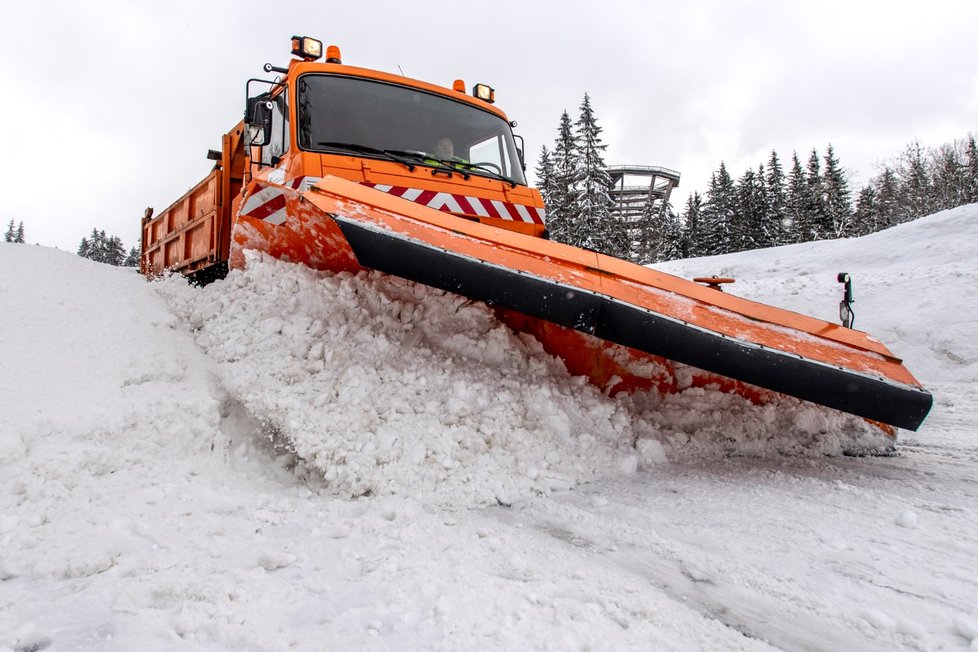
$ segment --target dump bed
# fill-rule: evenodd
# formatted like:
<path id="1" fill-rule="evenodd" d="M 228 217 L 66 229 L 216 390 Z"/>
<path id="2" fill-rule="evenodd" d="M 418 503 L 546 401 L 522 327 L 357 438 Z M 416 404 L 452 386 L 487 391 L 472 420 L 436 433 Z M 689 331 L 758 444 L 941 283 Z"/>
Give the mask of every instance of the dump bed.
<path id="1" fill-rule="evenodd" d="M 245 166 L 244 150 L 242 140 L 243 123 L 239 123 L 222 138 L 222 152 L 213 152 L 208 155 L 217 161 L 212 171 L 178 200 L 154 216 L 150 208 L 142 221 L 141 254 L 141 272 L 147 275 L 156 275 L 169 270 L 193 276 L 208 274 L 219 275 L 225 271 L 230 247 L 232 204 L 241 191 Z"/>

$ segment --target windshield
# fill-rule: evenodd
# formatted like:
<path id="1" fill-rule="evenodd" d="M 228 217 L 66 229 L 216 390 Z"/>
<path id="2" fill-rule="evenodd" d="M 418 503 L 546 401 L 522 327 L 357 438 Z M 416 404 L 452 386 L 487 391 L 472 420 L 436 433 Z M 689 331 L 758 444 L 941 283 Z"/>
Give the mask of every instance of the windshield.
<path id="1" fill-rule="evenodd" d="M 498 116 L 470 105 L 420 90 L 358 78 L 320 74 L 304 74 L 297 81 L 298 143 L 306 151 L 332 151 L 337 143 L 353 144 L 377 150 L 421 153 L 433 161 L 453 161 L 464 165 L 465 173 L 491 177 L 502 176 L 522 185 L 526 184 L 510 126 Z"/>

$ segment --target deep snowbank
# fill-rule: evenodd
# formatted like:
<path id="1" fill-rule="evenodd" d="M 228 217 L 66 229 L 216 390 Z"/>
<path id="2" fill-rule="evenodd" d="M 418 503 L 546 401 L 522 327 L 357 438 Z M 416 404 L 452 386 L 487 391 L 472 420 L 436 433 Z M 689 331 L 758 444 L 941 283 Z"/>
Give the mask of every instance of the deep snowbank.
<path id="1" fill-rule="evenodd" d="M 668 398 L 640 394 L 628 400 L 611 400 L 580 378 L 573 378 L 531 338 L 517 336 L 495 320 L 488 308 L 449 294 L 378 274 L 330 275 L 255 255 L 245 269 L 203 289 L 192 288 L 177 277 L 157 286 L 196 334 L 197 343 L 212 358 L 223 385 L 263 429 L 296 455 L 304 468 L 338 494 L 350 497 L 375 493 L 422 497 L 427 503 L 474 504 L 510 503 L 519 496 L 569 487 L 598 478 L 650 468 L 668 457 L 783 454 L 818 455 L 887 445 L 860 420 L 787 399 L 761 408 L 717 391 L 695 389 Z"/>

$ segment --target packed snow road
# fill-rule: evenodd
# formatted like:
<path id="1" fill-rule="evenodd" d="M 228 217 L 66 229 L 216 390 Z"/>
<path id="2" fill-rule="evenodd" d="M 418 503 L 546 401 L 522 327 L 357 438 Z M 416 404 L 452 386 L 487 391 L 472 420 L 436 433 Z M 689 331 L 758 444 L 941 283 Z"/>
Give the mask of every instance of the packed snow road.
<path id="1" fill-rule="evenodd" d="M 493 518 L 532 537 L 552 540 L 563 552 L 608 568 L 609 572 L 640 577 L 679 602 L 746 635 L 788 650 L 835 650 L 950 649 L 967 647 L 978 632 L 975 610 L 978 582 L 973 555 L 978 548 L 978 477 L 978 453 L 973 443 L 956 440 L 947 420 L 935 415 L 926 435 L 932 444 L 913 439 L 899 446 L 897 454 L 889 457 L 784 460 L 730 459 L 718 462 L 672 464 L 648 474 L 591 483 L 575 492 L 534 500 L 510 509 L 490 509 Z M 974 409 L 958 415 L 978 423 Z"/>

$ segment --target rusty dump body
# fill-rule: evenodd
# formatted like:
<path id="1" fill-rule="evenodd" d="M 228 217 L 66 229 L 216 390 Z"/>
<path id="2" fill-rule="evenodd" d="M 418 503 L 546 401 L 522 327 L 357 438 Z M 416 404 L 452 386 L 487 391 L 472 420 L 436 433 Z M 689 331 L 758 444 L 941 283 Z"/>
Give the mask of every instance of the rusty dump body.
<path id="1" fill-rule="evenodd" d="M 712 386 L 761 403 L 780 393 L 848 412 L 888 426 L 917 429 L 930 409 L 932 398 L 888 349 L 866 333 L 747 300 L 618 259 L 544 239 L 544 207 L 538 192 L 527 186 L 507 117 L 493 105 L 462 92 L 384 73 L 332 63 L 293 61 L 281 79 L 249 106 L 249 116 L 226 135 L 212 174 L 159 215 L 144 217 L 142 271 L 152 275 L 170 268 L 203 279 L 243 265 L 245 249 L 263 250 L 276 258 L 334 272 L 374 269 L 487 303 L 510 328 L 535 336 L 547 351 L 562 358 L 571 373 L 583 375 L 610 394 L 640 391 L 676 392 L 695 386 Z M 455 151 L 440 149 L 447 137 Z"/>

